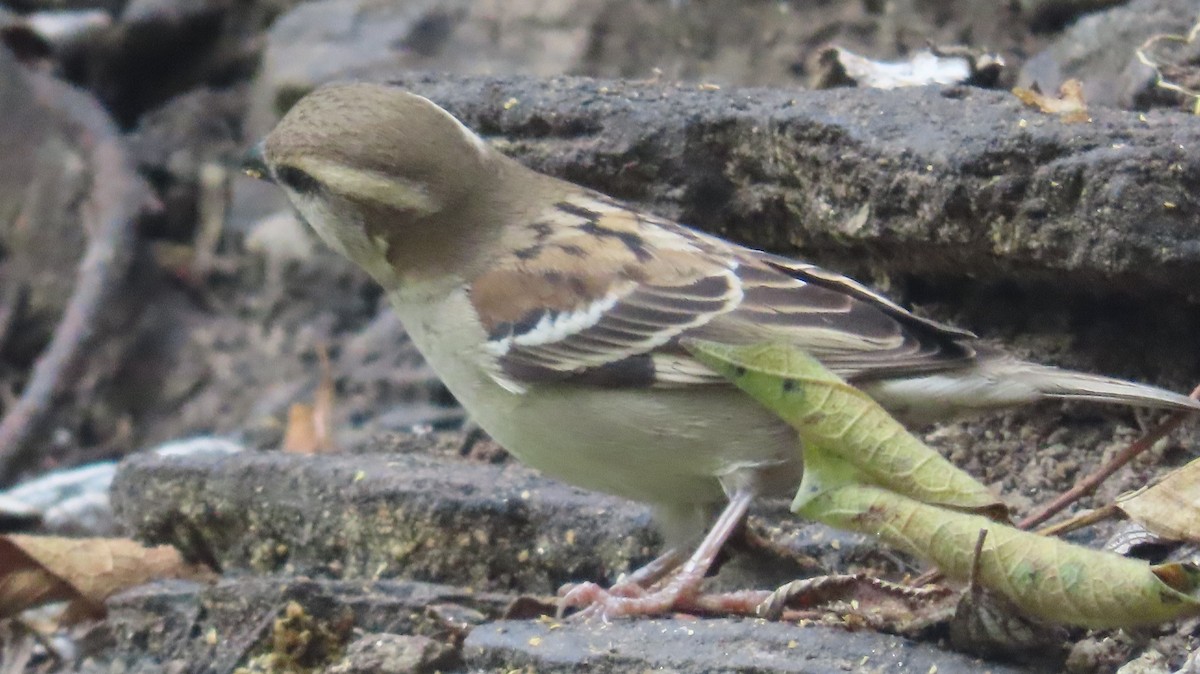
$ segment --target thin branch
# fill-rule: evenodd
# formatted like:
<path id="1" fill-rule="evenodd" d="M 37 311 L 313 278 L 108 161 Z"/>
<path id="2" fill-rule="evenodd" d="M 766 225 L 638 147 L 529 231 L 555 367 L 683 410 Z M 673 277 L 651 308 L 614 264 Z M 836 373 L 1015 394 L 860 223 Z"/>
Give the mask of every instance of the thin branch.
<path id="1" fill-rule="evenodd" d="M 9 483 L 33 450 L 29 442 L 49 416 L 55 397 L 59 394 L 65 374 L 76 368 L 94 337 L 101 310 L 111 298 L 130 265 L 135 240 L 134 219 L 145 202 L 146 187 L 135 172 L 115 127 L 99 104 L 88 95 L 44 76 L 32 76 L 30 80 L 36 96 L 44 106 L 62 117 L 62 123 L 74 132 L 88 159 L 92 182 L 90 196 L 81 211 L 82 223 L 88 234 L 88 245 L 78 267 L 76 286 L 50 342 L 34 365 L 29 381 L 17 402 L 0 421 L 0 483 Z"/>
<path id="2" fill-rule="evenodd" d="M 1181 411 L 1173 413 L 1169 418 L 1121 451 L 1110 461 L 1095 472 L 1087 476 L 1046 506 L 1022 520 L 1017 526 L 1022 529 L 1030 529 L 1044 522 L 1082 497 L 1092 492 L 1106 479 L 1135 458 L 1151 448 L 1154 444 L 1180 426 L 1190 413 Z M 1189 395 L 1194 399 L 1200 399 L 1200 385 Z"/>

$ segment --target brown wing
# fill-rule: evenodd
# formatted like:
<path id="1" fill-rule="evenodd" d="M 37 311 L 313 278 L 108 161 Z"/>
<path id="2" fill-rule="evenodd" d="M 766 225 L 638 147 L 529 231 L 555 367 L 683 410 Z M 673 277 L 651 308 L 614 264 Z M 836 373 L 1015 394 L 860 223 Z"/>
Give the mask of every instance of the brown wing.
<path id="1" fill-rule="evenodd" d="M 815 266 L 743 248 L 737 252 L 742 264 L 737 271 L 743 287 L 743 300 L 736 309 L 709 322 L 690 334 L 701 338 L 743 342 L 778 341 L 799 345 L 844 378 L 861 380 L 951 369 L 975 358 L 975 351 L 967 342 L 974 338 L 973 334 L 918 317 L 852 279 Z"/>
<path id="2" fill-rule="evenodd" d="M 833 370 L 852 379 L 949 368 L 973 357 L 971 349 L 960 342 L 971 335 L 917 317 L 850 279 L 809 265 L 743 248 L 639 212 L 601 196 L 585 193 L 559 203 L 510 241 L 516 253 L 470 284 L 471 300 L 488 335 L 487 349 L 497 380 L 515 391 L 540 382 L 568 380 L 615 387 L 725 384 L 724 380 L 688 356 L 676 343 L 683 336 L 748 343 L 768 340 L 787 341 L 807 349 Z"/>

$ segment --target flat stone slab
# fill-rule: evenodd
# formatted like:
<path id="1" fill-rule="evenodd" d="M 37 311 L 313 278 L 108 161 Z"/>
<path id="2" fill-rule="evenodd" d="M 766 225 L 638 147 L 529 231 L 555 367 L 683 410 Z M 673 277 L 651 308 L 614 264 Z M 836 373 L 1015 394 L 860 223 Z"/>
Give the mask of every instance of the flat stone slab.
<path id="1" fill-rule="evenodd" d="M 819 674 L 853 672 L 967 674 L 1011 674 L 1030 670 L 987 663 L 956 653 L 942 651 L 894 636 L 816 626 L 803 626 L 754 620 L 715 619 L 711 620 L 652 620 L 618 621 L 605 624 L 550 624 L 527 621 L 499 621 L 474 627 L 464 644 L 464 656 L 471 669 L 486 671 L 530 670 L 545 674 L 585 671 L 596 673 L 662 671 L 682 674 L 716 672 Z"/>
<path id="2" fill-rule="evenodd" d="M 320 647 L 286 651 L 302 665 L 318 671 L 422 672 L 426 671 L 477 672 L 535 671 L 540 673 L 660 671 L 697 674 L 702 672 L 817 673 L 854 671 L 923 674 L 936 671 L 942 674 L 1013 674 L 1030 670 L 994 664 L 894 636 L 819 626 L 732 619 L 700 620 L 691 619 L 625 620 L 608 623 L 536 620 L 495 620 L 513 596 L 410 581 L 344 581 L 265 576 L 224 579 L 210 587 L 184 582 L 157 583 L 129 591 L 109 600 L 109 623 L 117 645 L 106 666 L 98 662 L 84 672 L 116 671 L 118 661 L 131 674 L 170 671 L 227 674 L 278 651 L 289 630 L 307 631 L 309 639 L 329 642 Z M 414 643 L 436 651 L 439 668 L 413 665 L 414 653 L 400 646 Z"/>
<path id="3" fill-rule="evenodd" d="M 288 606 L 294 604 L 309 622 L 312 633 L 325 632 L 336 647 L 346 644 L 354 633 L 413 635 L 422 633 L 448 642 L 461 641 L 455 634 L 500 613 L 512 596 L 473 592 L 451 586 L 401 581 L 344 581 L 271 576 L 225 578 L 211 587 L 189 582 L 162 582 L 139 587 L 110 599 L 107 605 L 116 647 L 108 659 L 125 662 L 135 672 L 181 671 L 229 674 L 256 655 L 271 651 L 275 621 L 288 615 Z M 324 659 L 335 659 L 340 648 L 333 648 Z"/>
<path id="4" fill-rule="evenodd" d="M 341 454 L 310 457 L 270 452 L 246 452 L 225 456 L 202 454 L 174 457 L 132 456 L 123 463 L 113 484 L 113 508 L 140 539 L 173 544 L 224 569 L 250 569 L 258 573 L 288 573 L 340 578 L 412 578 L 476 588 L 551 593 L 568 581 L 607 580 L 650 559 L 657 552 L 658 540 L 645 507 L 549 481 L 518 465 L 501 466 L 425 452 L 438 441 L 397 437 L 394 443 L 373 446 L 390 454 Z M 442 438 L 452 443 L 462 436 L 448 435 Z"/>

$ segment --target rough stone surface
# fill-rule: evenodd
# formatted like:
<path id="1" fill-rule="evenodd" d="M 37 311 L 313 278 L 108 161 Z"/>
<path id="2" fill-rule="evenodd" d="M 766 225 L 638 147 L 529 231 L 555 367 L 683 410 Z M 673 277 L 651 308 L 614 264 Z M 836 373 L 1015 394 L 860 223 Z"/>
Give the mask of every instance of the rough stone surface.
<path id="1" fill-rule="evenodd" d="M 1135 113 L 1096 109 L 1091 123 L 1073 124 L 1025 107 L 1009 94 L 960 88 L 925 88 L 885 92 L 846 89 L 816 92 L 763 89 L 710 90 L 703 87 L 564 78 L 548 79 L 405 75 L 393 80 L 442 104 L 502 149 L 535 168 L 637 203 L 659 213 L 754 246 L 815 261 L 881 287 L 901 301 L 945 305 L 934 313 L 989 336 L 1044 335 L 1027 348 L 1040 360 L 1136 378 L 1152 378 L 1181 389 L 1200 371 L 1198 353 L 1182 347 L 1200 326 L 1193 289 L 1200 280 L 1199 202 L 1191 185 L 1200 177 L 1200 161 L 1191 150 L 1200 139 L 1200 118 L 1166 111 Z"/>
<path id="2" fill-rule="evenodd" d="M 335 455 L 312 458 L 276 453 L 243 453 L 237 456 L 133 457 L 126 461 L 113 484 L 113 507 L 139 538 L 182 546 L 197 557 L 214 560 L 222 568 L 350 578 L 409 578 L 485 589 L 553 593 L 564 583 L 589 579 L 605 582 L 650 559 L 658 543 L 645 510 L 628 502 L 592 494 L 541 478 L 523 467 L 476 463 L 417 452 L 422 443 L 401 440 L 392 446 L 393 454 Z"/>
<path id="3" fill-rule="evenodd" d="M 293 601 L 318 626 L 332 626 L 345 645 L 351 637 L 350 629 L 369 634 L 422 635 L 453 644 L 457 634 L 488 617 L 496 618 L 512 597 L 472 592 L 447 586 L 387 581 L 358 582 L 262 576 L 225 579 L 210 588 L 182 582 L 155 583 L 118 595 L 109 601 L 110 622 L 117 647 L 112 659 L 139 674 L 166 671 L 179 666 L 179 671 L 227 674 L 257 655 L 271 650 L 273 624 Z"/>
<path id="4" fill-rule="evenodd" d="M 301 612 L 303 629 L 336 636 L 338 646 L 310 656 L 335 671 L 352 672 L 375 666 L 426 672 L 433 661 L 444 671 L 565 670 L 585 664 L 597 671 L 656 669 L 685 672 L 722 671 L 823 672 L 867 660 L 879 671 L 962 671 L 971 661 L 934 645 L 868 632 L 743 621 L 687 619 L 562 625 L 529 619 L 547 610 L 546 600 L 562 583 L 589 580 L 606 583 L 659 551 L 644 507 L 551 482 L 516 464 L 477 463 L 455 456 L 460 434 L 399 437 L 366 445 L 373 453 L 316 456 L 247 452 L 232 455 L 134 456 L 122 463 L 113 490 L 114 508 L 140 540 L 177 545 L 192 557 L 209 560 L 223 570 L 223 580 L 211 589 L 176 583 L 151 586 L 119 597 L 109 604 L 119 647 L 112 660 L 127 662 L 137 673 L 174 662 L 189 672 L 229 672 L 236 666 L 266 662 L 288 614 Z M 782 555 L 734 553 L 708 585 L 711 590 L 770 589 L 795 578 L 826 572 L 865 571 L 894 577 L 915 567 L 872 540 L 797 520 L 780 504 L 767 503 L 757 510 L 752 526 L 792 552 Z M 518 595 L 532 602 L 515 614 L 528 622 L 490 623 L 506 616 Z M 346 621 L 363 637 L 351 645 Z M 436 643 L 407 639 L 414 636 L 431 637 Z"/>
<path id="5" fill-rule="evenodd" d="M 929 651 L 901 638 L 869 632 L 857 633 L 835 628 L 807 627 L 747 620 L 716 620 L 688 621 L 640 620 L 594 625 L 560 627 L 527 621 L 503 621 L 477 626 L 465 640 L 464 655 L 470 668 L 485 671 L 510 671 L 525 668 L 544 674 L 576 672 L 585 666 L 589 672 L 608 673 L 640 671 L 713 672 L 815 674 L 856 672 L 971 673 L 1013 674 L 1027 670 L 978 661 L 955 653 Z"/>
<path id="6" fill-rule="evenodd" d="M 229 455 L 200 451 L 184 455 L 139 454 L 121 463 L 111 497 L 116 513 L 140 539 L 179 546 L 226 569 L 346 578 L 401 577 L 507 591 L 554 593 L 562 583 L 589 580 L 606 583 L 657 554 L 659 542 L 646 508 L 627 501 L 562 485 L 518 464 L 481 463 L 452 455 L 462 435 L 449 433 L 420 437 L 396 435 L 364 444 L 365 453 L 312 457 L 276 452 Z M 893 568 L 896 558 L 873 539 L 794 518 L 783 500 L 758 504 L 753 520 L 791 554 L 810 559 L 820 569 Z M 796 577 L 796 565 L 772 557 L 758 558 L 735 556 L 716 580 L 724 589 L 773 588 Z"/>
<path id="7" fill-rule="evenodd" d="M 607 623 L 497 620 L 512 597 L 415 582 L 310 580 L 271 576 L 227 579 L 210 588 L 179 582 L 152 584 L 117 596 L 108 603 L 116 647 L 110 668 L 83 669 L 87 672 L 122 671 L 137 674 L 166 671 L 225 674 L 271 653 L 285 615 L 301 615 L 310 632 L 328 634 L 334 642 L 328 652 L 306 664 L 328 672 L 472 671 L 601 672 L 664 671 L 684 673 L 721 672 L 817 673 L 854 671 L 925 674 L 929 672 L 1014 674 L 1031 670 L 989 663 L 894 636 L 836 628 L 745 620 L 644 620 Z"/>
<path id="8" fill-rule="evenodd" d="M 1143 108 L 1154 102 L 1180 101 L 1175 95 L 1154 88 L 1154 72 L 1137 59 L 1134 51 L 1153 35 L 1185 35 L 1200 15 L 1200 3 L 1195 0 L 1134 0 L 1117 7 L 1085 16 L 1065 30 L 1051 45 L 1028 60 L 1022 68 L 1018 80 L 1022 86 L 1038 85 L 1043 91 L 1054 92 L 1066 79 L 1077 79 L 1083 82 L 1085 98 L 1091 106 L 1135 107 Z"/>
<path id="9" fill-rule="evenodd" d="M 452 650 L 437 640 L 428 637 L 416 635 L 366 634 L 349 645 L 344 660 L 330 667 L 329 674 L 412 674 L 445 670 L 450 662 L 457 659 Z"/>

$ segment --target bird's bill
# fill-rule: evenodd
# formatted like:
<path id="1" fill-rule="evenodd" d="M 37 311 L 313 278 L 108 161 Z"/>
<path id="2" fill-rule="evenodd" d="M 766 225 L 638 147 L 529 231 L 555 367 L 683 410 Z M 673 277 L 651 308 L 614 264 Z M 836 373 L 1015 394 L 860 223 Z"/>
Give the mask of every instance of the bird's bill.
<path id="1" fill-rule="evenodd" d="M 272 178 L 265 159 L 265 141 L 260 141 L 251 147 L 243 156 L 240 164 L 241 168 L 245 174 L 253 178 L 270 182 L 274 182 Z"/>

